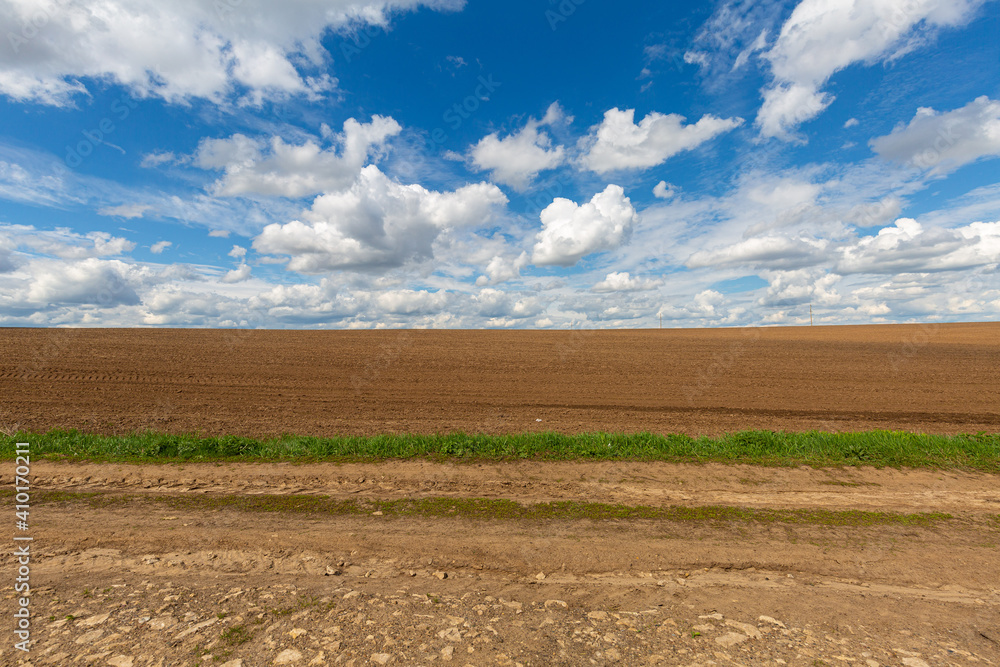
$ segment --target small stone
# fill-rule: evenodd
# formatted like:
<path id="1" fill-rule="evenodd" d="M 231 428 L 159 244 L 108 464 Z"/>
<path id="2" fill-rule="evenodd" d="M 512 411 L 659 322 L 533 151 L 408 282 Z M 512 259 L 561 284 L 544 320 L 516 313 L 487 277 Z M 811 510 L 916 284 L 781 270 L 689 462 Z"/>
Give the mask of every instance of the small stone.
<path id="1" fill-rule="evenodd" d="M 544 607 L 549 608 L 559 607 L 564 608 L 568 608 L 568 603 L 562 600 L 555 599 L 551 599 L 544 602 Z"/>
<path id="2" fill-rule="evenodd" d="M 928 663 L 921 658 L 913 657 L 902 658 L 902 663 L 907 667 L 929 667 Z"/>
<path id="3" fill-rule="evenodd" d="M 385 665 L 392 659 L 392 655 L 388 653 L 376 653 L 371 656 L 371 662 L 381 665 Z"/>
<path id="4" fill-rule="evenodd" d="M 282 665 L 291 664 L 299 661 L 304 657 L 297 649 L 286 649 L 278 654 L 273 663 L 276 665 Z"/>
<path id="5" fill-rule="evenodd" d="M 781 628 L 786 628 L 786 625 L 782 622 L 774 618 L 764 615 L 758 617 L 759 621 L 771 624 L 777 626 Z"/>
<path id="6" fill-rule="evenodd" d="M 117 655 L 110 658 L 106 663 L 112 667 L 133 667 L 134 657 L 132 656 Z"/>
<path id="7" fill-rule="evenodd" d="M 84 634 L 77 638 L 75 641 L 76 644 L 89 644 L 94 642 L 98 639 L 103 635 L 104 631 L 99 629 Z"/>
<path id="8" fill-rule="evenodd" d="M 608 616 L 607 612 L 601 611 L 592 611 L 587 613 L 587 618 L 593 620 L 597 620 L 601 621 L 606 620 Z"/>
<path id="9" fill-rule="evenodd" d="M 441 656 L 443 661 L 451 661 L 453 656 L 454 650 L 454 646 L 449 645 L 443 648 L 441 652 Z"/>
<path id="10" fill-rule="evenodd" d="M 315 665 L 326 665 L 325 655 L 324 651 L 321 651 L 308 663 L 310 666 Z M 335 643 L 339 649 L 339 642 L 335 642 Z"/>
<path id="11" fill-rule="evenodd" d="M 720 613 L 716 612 L 711 614 L 705 615 L 700 615 L 699 618 L 704 619 L 723 620 L 724 616 Z"/>
<path id="12" fill-rule="evenodd" d="M 150 629 L 157 630 L 163 630 L 168 629 L 176 625 L 175 619 L 169 615 L 165 615 L 154 618 L 148 622 L 148 626 Z"/>
<path id="13" fill-rule="evenodd" d="M 757 639 L 761 638 L 762 634 L 758 628 L 750 624 L 731 620 L 727 620 L 726 625 L 733 627 L 741 631 L 745 634 L 752 638 Z"/>
<path id="14" fill-rule="evenodd" d="M 237 658 L 221 664 L 220 667 L 243 667 L 243 662 L 241 658 Z"/>
<path id="15" fill-rule="evenodd" d="M 606 659 L 610 661 L 616 661 L 621 659 L 621 654 L 617 649 L 613 648 L 608 648 L 604 653 Z"/>
<path id="16" fill-rule="evenodd" d="M 111 613 L 105 613 L 103 614 L 95 615 L 77 622 L 77 627 L 92 627 L 104 623 L 109 617 Z"/>
<path id="17" fill-rule="evenodd" d="M 334 568 L 330 566 L 326 566 L 325 576 L 339 576 L 343 572 L 338 568 Z"/>
<path id="18" fill-rule="evenodd" d="M 535 575 L 535 579 L 540 581 L 545 579 L 546 577 L 547 576 L 543 572 L 539 572 L 539 573 Z"/>
<path id="19" fill-rule="evenodd" d="M 456 642 L 461 642 L 462 638 L 461 634 L 457 627 L 452 626 L 437 633 L 438 637 L 447 641 Z"/>
<path id="20" fill-rule="evenodd" d="M 300 628 L 295 628 L 287 633 L 290 635 L 294 639 L 295 639 L 305 634 L 307 634 L 307 630 Z"/>
<path id="21" fill-rule="evenodd" d="M 747 640 L 748 636 L 738 633 L 730 632 L 726 634 L 716 638 L 714 642 L 724 647 L 728 647 L 733 646 Z"/>
<path id="22" fill-rule="evenodd" d="M 866 659 L 866 665 L 869 667 L 880 667 L 880 664 L 876 661 L 872 659 Z"/>
<path id="23" fill-rule="evenodd" d="M 433 576 L 441 580 L 445 580 L 448 576 L 446 572 L 442 571 L 435 571 L 434 573 L 433 571 Z"/>
<path id="24" fill-rule="evenodd" d="M 181 639 L 197 632 L 200 630 L 213 624 L 219 619 L 216 618 L 212 618 L 196 624 L 188 628 L 177 635 L 174 639 Z"/>

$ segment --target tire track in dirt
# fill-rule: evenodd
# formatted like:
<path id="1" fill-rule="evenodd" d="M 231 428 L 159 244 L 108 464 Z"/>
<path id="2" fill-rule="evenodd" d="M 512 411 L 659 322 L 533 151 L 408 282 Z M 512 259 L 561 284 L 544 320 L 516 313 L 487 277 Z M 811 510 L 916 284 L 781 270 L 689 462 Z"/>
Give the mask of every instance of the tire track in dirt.
<path id="1" fill-rule="evenodd" d="M 787 508 L 976 514 L 1000 514 L 1000 475 L 963 471 L 907 470 L 863 468 L 769 468 L 745 465 L 705 464 L 677 464 L 658 462 L 522 462 L 459 464 L 416 460 L 337 464 L 242 463 L 161 465 L 76 463 L 37 461 L 32 468 L 37 489 L 114 490 L 144 493 L 244 494 L 253 495 L 326 495 L 336 498 L 376 498 L 439 497 L 508 499 L 526 503 L 570 500 L 632 505 L 725 505 L 760 508 Z M 0 484 L 14 483 L 12 475 L 0 473 Z"/>

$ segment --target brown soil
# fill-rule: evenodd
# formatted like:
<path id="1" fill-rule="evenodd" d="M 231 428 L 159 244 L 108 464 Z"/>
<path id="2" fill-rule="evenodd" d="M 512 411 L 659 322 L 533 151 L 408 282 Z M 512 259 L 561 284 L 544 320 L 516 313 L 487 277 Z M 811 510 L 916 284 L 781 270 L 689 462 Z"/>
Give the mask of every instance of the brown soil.
<path id="1" fill-rule="evenodd" d="M 893 428 L 936 433 L 995 431 L 1000 427 L 1000 323 L 973 324 L 620 331 L 327 331 L 0 329 L 0 382 L 5 426 L 37 430 L 72 427 L 102 432 L 161 431 L 256 435 L 294 433 L 316 435 L 406 432 L 644 431 L 712 434 L 750 428 L 782 430 L 857 430 Z"/>
<path id="2" fill-rule="evenodd" d="M 851 468 L 823 469 L 623 462 L 529 462 L 458 464 L 412 461 L 359 464 L 129 465 L 32 461 L 32 489 L 130 498 L 128 505 L 72 495 L 31 505 L 33 650 L 24 656 L 6 636 L 0 646 L 0 665 L 108 665 L 115 667 L 322 665 L 625 665 L 917 667 L 1000 665 L 1000 476 L 973 472 Z M 317 434 L 405 431 L 649 430 L 715 433 L 746 427 L 852 429 L 886 427 L 939 432 L 997 430 L 997 325 L 939 326 L 582 333 L 492 332 L 289 332 L 0 330 L 0 427 L 77 427 L 101 432 L 139 429 L 267 434 L 288 431 Z M 947 512 L 952 518 L 913 524 L 842 525 L 821 518 L 796 521 L 477 520 L 464 516 L 371 516 L 249 511 L 231 503 L 166 505 L 156 498 L 217 498 L 292 494 L 348 499 L 491 498 L 530 503 L 558 501 L 905 513 Z M 12 576 L 0 584 L 0 615 L 10 618 L 15 605 Z M 14 471 L 12 461 L 0 467 L 0 485 L 10 490 Z M 4 549 L 0 569 L 14 573 L 13 549 Z"/>

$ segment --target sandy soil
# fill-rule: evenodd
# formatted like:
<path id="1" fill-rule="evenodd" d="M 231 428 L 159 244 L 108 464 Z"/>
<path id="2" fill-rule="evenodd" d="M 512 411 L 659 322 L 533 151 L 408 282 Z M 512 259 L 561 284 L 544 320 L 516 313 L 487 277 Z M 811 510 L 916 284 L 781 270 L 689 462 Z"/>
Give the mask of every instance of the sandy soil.
<path id="1" fill-rule="evenodd" d="M 964 471 L 781 468 L 622 462 L 532 462 L 453 464 L 413 461 L 360 464 L 130 465 L 33 461 L 34 489 L 131 497 L 130 502 L 98 508 L 75 498 L 32 505 L 33 649 L 27 656 L 0 642 L 0 665 L 109 665 L 113 667 L 324 665 L 768 665 L 868 667 L 1000 664 L 1000 476 Z M 105 433 L 135 430 L 317 434 L 410 431 L 646 430 L 714 433 L 748 427 L 849 429 L 885 427 L 942 432 L 998 430 L 998 325 L 577 333 L 437 332 L 0 331 L 0 427 L 77 427 Z M 474 520 L 464 516 L 404 517 L 261 512 L 195 504 L 179 509 L 155 499 L 266 495 L 324 495 L 339 499 L 492 498 L 531 503 L 569 500 L 642 505 L 949 513 L 952 518 L 927 524 L 839 525 L 817 522 L 595 520 Z M 14 613 L 13 579 L 0 583 L 0 615 Z M 11 464 L 0 467 L 0 486 L 9 490 L 14 472 Z M 13 573 L 12 550 L 6 549 L 0 567 Z"/>
<path id="2" fill-rule="evenodd" d="M 37 429 L 72 427 L 102 432 L 145 430 L 261 435 L 291 432 L 314 435 L 408 432 L 643 431 L 713 434 L 747 428 L 849 430 L 892 428 L 938 433 L 996 431 L 1000 426 L 1000 323 L 974 324 L 621 331 L 364 331 L 62 330 L 0 329 L 0 426 Z"/>

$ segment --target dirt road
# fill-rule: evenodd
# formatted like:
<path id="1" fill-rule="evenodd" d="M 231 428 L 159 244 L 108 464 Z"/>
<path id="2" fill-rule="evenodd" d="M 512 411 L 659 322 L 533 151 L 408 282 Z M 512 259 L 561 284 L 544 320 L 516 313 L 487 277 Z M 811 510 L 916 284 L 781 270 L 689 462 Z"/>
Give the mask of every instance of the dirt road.
<path id="1" fill-rule="evenodd" d="M 187 665 L 426 665 L 443 661 L 459 665 L 639 664 L 716 665 L 963 665 L 1000 663 L 999 478 L 979 473 L 856 469 L 768 469 L 746 466 L 568 462 L 461 465 L 411 461 L 369 464 L 139 466 L 40 462 L 34 471 L 38 488 L 72 494 L 45 503 L 34 512 L 37 643 L 32 664 Z M 568 501 L 699 507 L 704 505 L 893 513 L 948 512 L 950 518 L 914 523 L 836 524 L 825 520 L 759 521 L 478 520 L 463 516 L 346 515 L 240 509 L 239 497 L 278 498 L 294 495 L 339 499 L 494 498 L 526 503 Z M 9 645 L 0 650 L 0 664 L 21 664 Z M 125 493 L 129 501 L 104 503 Z"/>
<path id="2" fill-rule="evenodd" d="M 620 331 L 367 331 L 78 330 L 0 329 L 0 426 L 42 430 L 71 427 L 101 432 L 159 431 L 255 435 L 290 433 L 317 435 L 455 431 L 498 433 L 534 431 L 643 431 L 712 434 L 750 428 L 782 430 L 855 430 L 894 428 L 933 433 L 996 431 L 1000 426 L 1000 323 L 973 324 Z"/>

